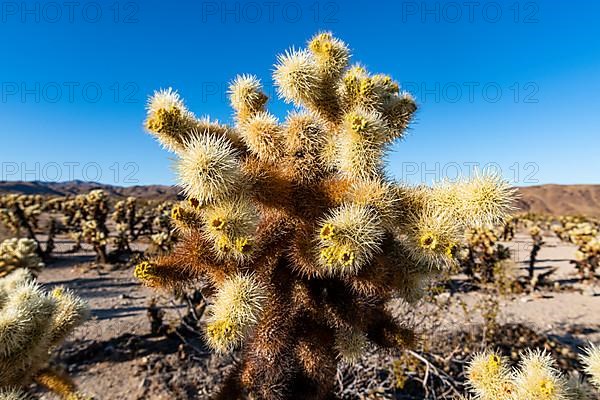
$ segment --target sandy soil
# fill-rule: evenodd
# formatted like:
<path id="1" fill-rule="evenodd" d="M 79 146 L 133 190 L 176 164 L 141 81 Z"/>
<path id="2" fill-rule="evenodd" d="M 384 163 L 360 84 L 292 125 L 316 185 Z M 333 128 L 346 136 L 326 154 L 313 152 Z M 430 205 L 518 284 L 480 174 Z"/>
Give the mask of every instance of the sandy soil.
<path id="1" fill-rule="evenodd" d="M 558 282 L 562 290 L 543 291 L 528 295 L 518 295 L 500 299 L 501 309 L 500 322 L 522 323 L 539 331 L 557 335 L 565 335 L 565 339 L 569 339 L 569 332 L 583 327 L 587 328 L 586 333 L 580 336 L 580 340 L 600 341 L 600 286 L 596 284 L 583 284 L 578 282 L 574 265 L 569 262 L 574 259 L 576 247 L 562 242 L 554 236 L 545 236 L 543 245 L 539 253 L 536 265 L 536 274 L 553 269 L 557 270 L 550 276 L 550 280 Z M 526 275 L 532 243 L 529 235 L 517 234 L 514 240 L 504 244 L 511 248 L 512 261 L 515 274 Z M 461 295 L 467 303 L 471 304 L 482 294 L 476 293 L 470 293 Z"/>

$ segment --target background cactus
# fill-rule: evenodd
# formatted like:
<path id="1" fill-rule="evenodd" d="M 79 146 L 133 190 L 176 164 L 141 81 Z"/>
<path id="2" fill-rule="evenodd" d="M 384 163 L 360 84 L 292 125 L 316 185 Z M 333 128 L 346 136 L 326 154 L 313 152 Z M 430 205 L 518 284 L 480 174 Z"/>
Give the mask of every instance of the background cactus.
<path id="1" fill-rule="evenodd" d="M 28 238 L 36 242 L 36 251 L 40 257 L 46 257 L 51 251 L 51 247 L 47 253 L 42 251 L 35 230 L 39 228 L 39 218 L 42 211 L 43 197 L 39 195 L 23 195 L 9 194 L 0 197 L 0 220 L 14 235 L 21 236 L 23 232 Z M 49 234 L 50 238 L 55 233 L 50 230 Z"/>
<path id="2" fill-rule="evenodd" d="M 552 225 L 552 230 L 561 240 L 575 244 L 578 248 L 575 254 L 575 260 L 572 261 L 578 270 L 579 276 L 583 279 L 591 280 L 596 278 L 596 271 L 600 264 L 600 231 L 597 222 L 578 217 L 572 217 L 566 216 L 560 218 L 558 222 Z"/>
<path id="3" fill-rule="evenodd" d="M 61 373 L 52 369 L 48 365 L 51 350 L 60 343 L 79 325 L 88 317 L 88 309 L 85 303 L 68 290 L 60 287 L 49 293 L 45 292 L 32 278 L 28 270 L 21 268 L 0 279 L 0 390 L 5 399 L 19 398 L 23 395 L 13 390 L 26 387 L 33 381 L 46 388 L 55 392 L 65 399 L 73 400 L 83 398 L 78 395 L 72 382 Z"/>
<path id="4" fill-rule="evenodd" d="M 511 216 L 506 220 L 502 229 L 502 240 L 506 241 L 510 241 L 514 239 L 515 233 L 516 230 L 519 223 L 519 220 L 517 216 Z"/>
<path id="5" fill-rule="evenodd" d="M 96 260 L 101 263 L 108 263 L 107 247 L 109 231 L 106 224 L 109 211 L 108 206 L 108 198 L 105 192 L 101 190 L 92 190 L 83 200 L 83 205 L 82 209 L 83 219 L 81 223 L 82 237 L 86 241 L 92 245 L 96 254 Z"/>
<path id="6" fill-rule="evenodd" d="M 37 271 L 45 265 L 37 253 L 37 244 L 33 239 L 20 238 L 22 239 L 14 238 L 3 241 L 0 245 L 0 278 L 7 275 L 16 269 L 23 268 L 33 271 Z"/>
<path id="7" fill-rule="evenodd" d="M 487 351 L 475 355 L 469 364 L 467 371 L 468 384 L 476 399 L 485 400 L 590 400 L 597 399 L 591 386 L 595 386 L 600 389 L 600 351 L 595 345 L 589 345 L 581 356 L 581 360 L 589 379 L 589 384 L 576 377 L 568 378 L 559 372 L 552 357 L 544 351 L 537 350 L 533 351 L 529 350 L 521 354 L 521 361 L 516 368 L 510 366 L 508 359 L 495 352 Z"/>
<path id="8" fill-rule="evenodd" d="M 535 275 L 534 277 L 535 269 L 535 265 L 539 251 L 544 243 L 542 233 L 542 229 L 538 225 L 534 225 L 529 228 L 528 232 L 531 237 L 532 241 L 532 248 L 530 254 L 529 266 L 528 271 L 528 277 L 531 283 L 532 287 L 536 287 Z"/>
<path id="9" fill-rule="evenodd" d="M 38 219 L 42 211 L 43 197 L 39 195 L 26 195 L 8 194 L 0 197 L 0 220 L 15 234 L 20 235 L 22 229 L 28 233 L 38 227 Z"/>
<path id="10" fill-rule="evenodd" d="M 172 217 L 182 239 L 170 255 L 157 257 L 136 267 L 135 275 L 151 286 L 177 287 L 202 279 L 208 284 L 207 294 L 214 294 L 205 331 L 207 342 L 217 351 L 228 351 L 243 344 L 243 359 L 220 393 L 222 399 L 240 398 L 246 391 L 260 399 L 323 398 L 331 396 L 338 359 L 355 359 L 366 341 L 384 347 L 401 347 L 414 342 L 414 334 L 385 308 L 391 298 L 414 299 L 426 279 L 455 263 L 454 254 L 464 227 L 501 220 L 507 212 L 513 191 L 496 176 L 480 176 L 455 184 L 443 183 L 432 188 L 411 187 L 393 181 L 385 175 L 383 158 L 393 142 L 402 137 L 417 107 L 412 97 L 399 89 L 398 83 L 385 74 L 370 74 L 360 65 L 349 66 L 349 50 L 343 42 L 324 32 L 310 39 L 307 50 L 291 50 L 279 56 L 273 76 L 280 96 L 297 108 L 282 123 L 265 109 L 267 99 L 257 78 L 247 75 L 238 76 L 230 86 L 230 100 L 235 113 L 235 127 L 196 117 L 186 107 L 178 94 L 170 89 L 157 92 L 149 101 L 146 126 L 165 148 L 176 153 L 179 182 L 187 199 L 173 209 Z"/>
<path id="11" fill-rule="evenodd" d="M 460 263 L 463 271 L 469 278 L 482 283 L 491 283 L 496 281 L 499 274 L 503 272 L 504 267 L 502 263 L 511 257 L 509 249 L 498 242 L 499 240 L 496 230 L 491 226 L 468 229 L 465 235 L 465 243 L 466 251 L 461 252 L 459 256 Z"/>
<path id="12" fill-rule="evenodd" d="M 19 389 L 11 388 L 7 389 L 0 389 L 0 400 L 28 400 L 29 398 L 24 392 Z"/>

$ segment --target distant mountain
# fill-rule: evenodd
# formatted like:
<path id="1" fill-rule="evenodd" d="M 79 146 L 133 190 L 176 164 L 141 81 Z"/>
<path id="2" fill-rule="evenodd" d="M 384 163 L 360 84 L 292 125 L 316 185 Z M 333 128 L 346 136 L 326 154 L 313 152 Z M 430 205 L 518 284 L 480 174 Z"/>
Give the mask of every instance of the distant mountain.
<path id="1" fill-rule="evenodd" d="M 538 186 L 522 187 L 518 189 L 521 195 L 518 206 L 523 211 L 556 215 L 576 215 L 600 216 L 600 185 L 565 185 L 547 184 Z"/>
<path id="2" fill-rule="evenodd" d="M 600 185 L 565 185 L 548 184 L 536 186 L 522 187 L 518 188 L 520 196 L 517 206 L 520 211 L 557 215 L 578 214 L 594 216 L 600 216 Z M 117 197 L 133 196 L 146 199 L 156 199 L 161 200 L 176 199 L 180 190 L 176 186 L 154 185 L 123 187 L 84 181 L 50 182 L 0 181 L 0 193 L 7 193 L 38 194 L 54 196 L 71 195 L 86 193 L 94 189 L 102 189 L 111 195 Z"/>
<path id="3" fill-rule="evenodd" d="M 172 199 L 176 199 L 180 189 L 174 186 L 158 185 L 153 185 L 122 187 L 92 182 L 76 181 L 59 182 L 21 181 L 0 181 L 0 193 L 42 194 L 43 195 L 56 196 L 75 195 L 85 193 L 95 189 L 102 189 L 112 196 L 117 197 L 123 197 L 134 196 L 139 198 L 163 200 Z"/>

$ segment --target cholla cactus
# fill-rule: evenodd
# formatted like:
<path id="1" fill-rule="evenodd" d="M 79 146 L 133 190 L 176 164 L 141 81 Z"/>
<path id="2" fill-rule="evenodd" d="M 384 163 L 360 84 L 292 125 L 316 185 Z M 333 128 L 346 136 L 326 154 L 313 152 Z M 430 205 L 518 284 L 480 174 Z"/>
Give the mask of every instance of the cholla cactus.
<path id="1" fill-rule="evenodd" d="M 7 275 L 16 269 L 23 268 L 28 269 L 33 271 L 37 271 L 44 266 L 44 264 L 36 252 L 37 248 L 37 244 L 34 240 L 25 238 L 11 238 L 0 243 L 0 278 Z"/>
<path id="2" fill-rule="evenodd" d="M 127 254 L 131 252 L 130 242 L 128 232 L 128 225 L 124 223 L 117 223 L 116 226 L 116 235 L 112 238 L 112 242 L 116 248 L 116 254 Z"/>
<path id="3" fill-rule="evenodd" d="M 519 223 L 519 219 L 518 216 L 511 216 L 505 221 L 502 232 L 502 240 L 506 241 L 510 241 L 514 238 L 515 234 L 515 232 Z"/>
<path id="4" fill-rule="evenodd" d="M 73 246 L 69 251 L 70 253 L 74 253 L 80 251 L 82 248 L 82 243 L 83 235 L 81 231 L 76 231 L 74 232 L 69 232 L 69 236 L 74 242 Z"/>
<path id="5" fill-rule="evenodd" d="M 575 225 L 566 218 L 568 217 L 561 216 L 555 223 L 551 224 L 551 229 L 560 240 L 569 242 L 569 237 L 568 233 L 571 228 Z"/>
<path id="6" fill-rule="evenodd" d="M 175 205 L 170 201 L 163 201 L 147 211 L 147 215 L 145 219 L 149 222 L 150 232 L 153 232 L 155 228 L 158 232 L 150 235 L 151 244 L 146 251 L 147 255 L 165 254 L 171 251 L 178 238 L 177 225 L 172 223 L 177 221 L 172 219 L 173 210 L 177 210 L 181 207 Z"/>
<path id="7" fill-rule="evenodd" d="M 507 359 L 494 352 L 488 351 L 475 355 L 467 368 L 468 386 L 475 394 L 477 399 L 486 400 L 510 400 L 514 392 L 514 385 L 512 381 L 512 373 Z"/>
<path id="8" fill-rule="evenodd" d="M 0 391 L 6 399 L 19 398 L 24 395 L 17 391 L 17 388 L 24 388 L 33 381 L 46 388 L 59 394 L 63 399 L 74 400 L 83 398 L 76 391 L 74 384 L 64 375 L 48 367 L 50 351 L 61 342 L 79 325 L 87 318 L 88 308 L 84 302 L 69 291 L 63 288 L 57 288 L 47 294 L 32 278 L 26 269 L 20 269 L 0 279 Z"/>
<path id="9" fill-rule="evenodd" d="M 67 196 L 58 196 L 56 197 L 48 198 L 44 203 L 42 207 L 43 211 L 48 212 L 53 212 L 55 213 L 62 212 L 64 205 L 64 203 L 67 198 Z"/>
<path id="10" fill-rule="evenodd" d="M 142 220 L 142 216 L 138 215 L 138 209 L 137 198 L 131 196 L 124 200 L 118 201 L 114 207 L 112 218 L 116 224 L 125 224 L 127 228 L 127 233 L 132 241 L 137 238 L 138 234 L 136 230 L 136 225 Z"/>
<path id="11" fill-rule="evenodd" d="M 155 227 L 159 232 L 164 231 L 171 231 L 172 227 L 171 222 L 171 210 L 173 206 L 173 201 L 163 201 L 155 206 L 152 211 L 151 215 L 153 216 L 152 221 L 152 227 Z"/>
<path id="12" fill-rule="evenodd" d="M 575 263 L 580 275 L 584 279 L 591 279 L 596 276 L 596 272 L 600 264 L 600 236 L 596 236 L 582 242 L 575 254 Z"/>
<path id="13" fill-rule="evenodd" d="M 82 217 L 81 224 L 82 238 L 93 246 L 96 256 L 96 260 L 101 263 L 108 263 L 107 247 L 109 232 L 106 223 L 109 210 L 108 207 L 108 195 L 102 190 L 91 190 L 82 200 L 82 209 L 81 207 Z"/>
<path id="14" fill-rule="evenodd" d="M 115 203 L 113 212 L 111 216 L 114 222 L 117 223 L 125 223 L 127 220 L 127 203 L 125 200 L 121 200 Z"/>
<path id="15" fill-rule="evenodd" d="M 108 259 L 106 249 L 108 242 L 108 233 L 107 229 L 103 229 L 102 225 L 96 220 L 86 220 L 82 222 L 81 228 L 82 238 L 88 243 L 92 245 L 96 254 L 96 261 L 103 263 L 106 263 Z"/>
<path id="16" fill-rule="evenodd" d="M 43 198 L 38 195 L 25 195 L 9 194 L 0 197 L 0 221 L 15 234 L 20 235 L 23 229 L 34 238 L 33 230 L 38 228 L 39 218 L 42 210 Z"/>
<path id="17" fill-rule="evenodd" d="M 562 217 L 560 220 L 561 225 L 554 225 L 553 230 L 560 239 L 575 244 L 578 248 L 575 254 L 575 259 L 573 262 L 577 267 L 579 274 L 582 279 L 592 279 L 596 277 L 596 271 L 600 264 L 600 231 L 597 225 L 592 221 L 587 221 L 577 218 Z"/>
<path id="18" fill-rule="evenodd" d="M 17 236 L 21 236 L 21 232 L 24 230 L 24 234 L 37 243 L 36 251 L 40 256 L 45 257 L 44 253 L 41 249 L 35 231 L 38 227 L 38 220 L 41 213 L 43 198 L 38 195 L 9 195 L 11 194 L 0 197 L 0 221 Z"/>
<path id="19" fill-rule="evenodd" d="M 567 231 L 568 235 L 568 239 L 570 242 L 579 246 L 584 244 L 592 239 L 597 236 L 598 236 L 599 232 L 598 227 L 594 224 L 590 222 L 582 222 L 575 224 L 566 224 L 565 227 Z"/>
<path id="20" fill-rule="evenodd" d="M 594 386 L 600 390 L 600 348 L 594 345 L 591 345 L 585 349 L 585 354 L 581 358 L 585 368 L 585 372 L 590 376 L 589 380 Z"/>
<path id="21" fill-rule="evenodd" d="M 591 400 L 596 398 L 593 394 L 587 383 L 573 377 L 568 379 L 557 370 L 554 361 L 550 355 L 544 351 L 534 350 L 528 350 L 521 355 L 521 361 L 517 368 L 511 368 L 507 359 L 494 352 L 488 351 L 475 355 L 468 365 L 467 372 L 467 385 L 478 400 Z M 589 381 L 600 389 L 600 352 L 597 347 L 591 345 L 581 357 L 586 373 L 590 376 Z"/>
<path id="22" fill-rule="evenodd" d="M 280 56 L 273 75 L 281 98 L 297 107 L 282 124 L 264 108 L 267 100 L 257 77 L 239 75 L 230 86 L 230 100 L 235 112 L 235 127 L 196 118 L 173 89 L 159 91 L 150 99 L 145 127 L 178 157 L 176 168 L 186 201 L 173 208 L 172 216 L 181 238 L 171 255 L 154 258 L 137 266 L 134 274 L 152 287 L 173 287 L 203 279 L 214 294 L 205 331 L 208 344 L 221 353 L 243 345 L 243 360 L 220 394 L 222 399 L 235 399 L 247 392 L 259 399 L 326 398 L 333 389 L 338 358 L 355 359 L 365 340 L 383 347 L 402 347 L 414 342 L 413 332 L 394 318 L 385 305 L 394 297 L 413 299 L 425 280 L 455 262 L 454 253 L 463 229 L 472 224 L 499 221 L 507 214 L 513 191 L 496 176 L 480 176 L 452 185 L 446 182 L 433 188 L 404 186 L 385 177 L 383 158 L 393 141 L 402 137 L 417 107 L 411 95 L 399 91 L 399 85 L 386 74 L 371 75 L 359 65 L 348 67 L 349 51 L 344 43 L 325 32 L 312 38 L 306 50 L 291 50 Z"/>
<path id="23" fill-rule="evenodd" d="M 0 387 L 0 400 L 28 400 L 30 399 L 24 392 L 19 389 L 14 388 L 2 389 Z"/>
<path id="24" fill-rule="evenodd" d="M 498 277 L 498 273 L 502 271 L 502 263 L 510 257 L 510 250 L 506 247 L 498 243 L 499 239 L 495 229 L 489 226 L 468 229 L 465 235 L 466 252 L 459 252 L 459 260 L 465 274 L 472 279 L 485 283 L 495 282 Z"/>
<path id="25" fill-rule="evenodd" d="M 160 232 L 150 236 L 151 243 L 146 252 L 146 254 L 152 255 L 155 254 L 163 254 L 167 253 L 171 251 L 174 243 L 173 236 L 168 232 Z"/>
<path id="26" fill-rule="evenodd" d="M 60 203 L 60 210 L 63 215 L 63 223 L 67 228 L 71 230 L 76 229 L 80 227 L 81 221 L 84 217 L 85 200 L 87 196 L 83 195 L 78 195 L 74 197 L 66 196 Z"/>
<path id="27" fill-rule="evenodd" d="M 535 268 L 535 264 L 537 260 L 537 256 L 541 248 L 544 243 L 541 229 L 538 225 L 534 225 L 529 228 L 528 232 L 532 239 L 532 248 L 530 254 L 529 266 L 528 271 L 528 276 L 529 280 L 532 284 L 535 288 L 535 283 L 536 281 L 534 276 Z"/>
<path id="28" fill-rule="evenodd" d="M 20 232 L 21 223 L 17 216 L 11 209 L 5 208 L 0 208 L 0 222 L 10 231 L 14 234 L 19 234 Z"/>

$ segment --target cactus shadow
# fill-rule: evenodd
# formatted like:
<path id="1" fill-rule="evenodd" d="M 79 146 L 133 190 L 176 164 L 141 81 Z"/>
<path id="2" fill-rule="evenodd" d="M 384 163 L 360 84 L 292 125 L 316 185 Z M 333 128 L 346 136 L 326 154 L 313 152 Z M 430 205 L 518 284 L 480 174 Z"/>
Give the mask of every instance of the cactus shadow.
<path id="1" fill-rule="evenodd" d="M 144 311 L 148 308 L 144 307 L 122 307 L 124 308 L 94 309 L 92 311 L 92 315 L 98 320 L 103 320 L 121 318 L 136 316 L 140 311 Z"/>
<path id="2" fill-rule="evenodd" d="M 153 355 L 166 356 L 180 352 L 183 344 L 181 337 L 174 335 L 157 336 L 152 334 L 140 335 L 127 333 L 102 341 L 82 339 L 74 341 L 60 350 L 57 358 L 59 362 L 70 366 L 71 373 L 83 371 L 89 366 L 105 362 L 114 363 L 122 363 Z M 210 352 L 200 336 L 195 337 L 187 337 L 184 346 L 193 346 L 195 356 L 210 357 Z"/>
<path id="3" fill-rule="evenodd" d="M 94 262 L 95 258 L 95 254 L 66 254 L 68 255 L 59 254 L 57 255 L 53 254 L 49 261 L 46 264 L 46 268 L 68 268 L 83 264 Z"/>
<path id="4" fill-rule="evenodd" d="M 589 344 L 589 341 L 584 338 L 590 335 L 594 335 L 600 333 L 600 326 L 591 326 L 578 324 L 574 325 L 566 324 L 561 324 L 560 327 L 565 329 L 565 333 L 559 334 L 549 334 L 548 336 L 560 342 L 571 346 L 571 348 L 576 349 L 581 353 L 581 349 Z"/>
<path id="5" fill-rule="evenodd" d="M 581 279 L 577 278 L 565 278 L 561 279 L 557 279 L 554 281 L 561 285 L 573 285 L 577 284 L 581 282 Z"/>
<path id="6" fill-rule="evenodd" d="M 58 281 L 54 281 L 47 283 L 50 285 L 63 285 L 78 290 L 95 290 L 109 288 L 128 288 L 132 287 L 139 286 L 139 284 L 132 282 L 115 282 L 115 280 L 109 277 L 95 277 L 93 278 L 77 278 L 65 280 Z"/>

